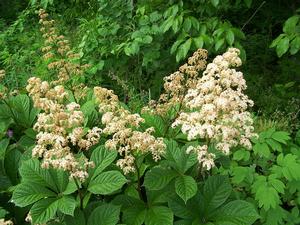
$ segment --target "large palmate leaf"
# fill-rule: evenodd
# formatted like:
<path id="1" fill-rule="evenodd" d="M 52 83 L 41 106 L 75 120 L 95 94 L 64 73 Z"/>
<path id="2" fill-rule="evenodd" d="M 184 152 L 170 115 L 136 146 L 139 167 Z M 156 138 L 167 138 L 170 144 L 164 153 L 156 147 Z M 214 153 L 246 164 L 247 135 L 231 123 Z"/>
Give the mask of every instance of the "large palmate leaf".
<path id="1" fill-rule="evenodd" d="M 37 183 L 30 182 L 26 181 L 28 182 L 23 182 L 17 186 L 18 187 L 14 190 L 12 198 L 12 202 L 16 205 L 22 207 L 24 207 L 31 204 L 36 202 L 41 199 L 44 198 L 52 196 L 56 196 L 56 194 L 45 187 Z"/>
<path id="2" fill-rule="evenodd" d="M 57 213 L 57 211 L 59 211 L 64 214 L 67 215 L 73 216 L 77 203 L 75 199 L 73 197 L 69 196 L 63 196 L 59 198 L 47 198 L 40 200 L 33 205 L 30 211 L 32 218 L 33 223 L 36 224 L 36 223 L 40 224 L 45 223 L 52 219 L 54 219 Z"/>
<path id="3" fill-rule="evenodd" d="M 31 159 L 22 163 L 20 170 L 20 174 L 23 182 L 26 181 L 30 182 L 39 183 L 40 185 L 48 187 L 55 191 L 59 192 L 59 191 L 48 170 L 44 169 L 41 168 L 40 165 L 39 161 L 36 159 Z"/>

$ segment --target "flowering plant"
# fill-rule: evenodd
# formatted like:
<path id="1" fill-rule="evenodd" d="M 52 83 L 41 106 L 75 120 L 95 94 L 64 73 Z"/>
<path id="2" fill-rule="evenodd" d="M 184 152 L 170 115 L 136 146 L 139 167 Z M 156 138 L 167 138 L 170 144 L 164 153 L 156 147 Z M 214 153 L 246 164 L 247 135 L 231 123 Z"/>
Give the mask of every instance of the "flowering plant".
<path id="1" fill-rule="evenodd" d="M 165 225 L 180 224 L 189 225 L 212 224 L 249 225 L 258 220 L 271 207 L 276 208 L 280 202 L 277 197 L 276 203 L 261 200 L 271 184 L 280 193 L 284 194 L 281 179 L 287 178 L 291 183 L 300 179 L 298 175 L 291 172 L 291 168 L 298 168 L 300 164 L 296 156 L 289 154 L 272 155 L 278 159 L 277 166 L 265 167 L 267 171 L 273 171 L 266 181 L 264 173 L 255 173 L 255 181 L 251 183 L 251 190 L 238 191 L 240 184 L 246 180 L 239 172 L 251 169 L 255 161 L 247 160 L 245 156 L 252 154 L 268 158 L 271 154 L 270 149 L 266 150 L 264 140 L 274 150 L 280 149 L 280 143 L 286 144 L 290 139 L 286 133 L 273 131 L 259 136 L 254 132 L 253 120 L 249 110 L 253 103 L 244 92 L 247 86 L 242 73 L 236 69 L 242 62 L 237 48 L 230 48 L 207 64 L 208 52 L 199 48 L 178 71 L 164 78 L 164 91 L 157 101 L 152 101 L 139 112 L 134 112 L 121 102 L 113 90 L 98 86 L 90 87 L 85 85 L 85 70 L 89 65 L 81 64 L 79 55 L 72 51 L 68 41 L 55 29 L 55 23 L 44 10 L 40 10 L 39 15 L 46 46 L 42 49 L 51 79 L 43 80 L 37 76 L 29 79 L 26 88 L 28 95 L 9 96 L 6 91 L 2 96 L 0 114 L 5 111 L 9 122 L 5 124 L 0 145 L 5 151 L 5 161 L 18 157 L 18 162 L 14 164 L 15 176 L 8 176 L 13 186 L 10 190 L 12 194 L 10 202 L 23 209 L 21 215 L 13 218 L 13 223 L 49 224 L 112 225 L 120 224 L 137 225 Z M 239 198 L 237 193 L 247 193 L 254 196 L 252 200 Z M 16 126 L 21 127 L 22 136 L 18 138 Z M 240 161 L 248 166 L 238 171 Z M 259 212 L 253 205 L 257 200 Z M 22 149 L 15 150 L 12 146 L 17 146 Z M 226 167 L 226 160 L 231 165 Z M 259 158 L 255 162 L 260 165 Z M 6 169 L 7 174 L 12 172 Z M 0 77 L 4 76 L 2 71 Z"/>

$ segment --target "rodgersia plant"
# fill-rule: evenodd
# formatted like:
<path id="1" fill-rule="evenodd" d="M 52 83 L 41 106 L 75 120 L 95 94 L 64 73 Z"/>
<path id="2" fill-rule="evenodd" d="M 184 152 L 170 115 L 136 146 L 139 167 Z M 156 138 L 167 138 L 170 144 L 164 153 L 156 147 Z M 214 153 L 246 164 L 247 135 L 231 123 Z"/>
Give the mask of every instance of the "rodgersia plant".
<path id="1" fill-rule="evenodd" d="M 156 138 L 150 134 L 154 131 L 154 127 L 148 128 L 144 133 L 136 129 L 145 121 L 139 114 L 132 114 L 127 110 L 120 106 L 117 96 L 110 90 L 99 87 L 94 87 L 94 93 L 99 105 L 99 110 L 102 114 L 102 122 L 105 126 L 103 133 L 108 135 L 112 135 L 112 138 L 106 141 L 105 145 L 108 149 L 117 150 L 122 158 L 117 161 L 117 165 L 121 167 L 125 174 L 136 171 L 135 165 L 135 159 L 134 155 L 140 153 L 142 154 L 151 153 L 155 161 L 159 160 L 164 152 L 166 146 L 165 145 L 162 138 Z"/>
<path id="2" fill-rule="evenodd" d="M 49 15 L 42 9 L 39 13 L 46 45 L 43 49 L 45 59 L 50 73 L 54 75 L 49 82 L 37 77 L 30 78 L 26 88 L 35 108 L 40 110 L 31 132 L 36 132 L 36 142 L 27 149 L 19 170 L 21 181 L 13 190 L 12 203 L 24 209 L 30 224 L 97 225 L 114 225 L 118 224 L 137 225 L 164 225 L 183 224 L 188 225 L 213 224 L 251 225 L 258 219 L 255 208 L 249 202 L 235 199 L 231 196 L 232 190 L 229 179 L 223 176 L 212 176 L 206 181 L 205 176 L 199 176 L 199 164 L 208 170 L 214 165 L 214 155 L 208 149 L 214 146 L 228 155 L 231 147 L 241 144 L 251 148 L 249 138 L 253 136 L 252 121 L 246 108 L 253 103 L 242 93 L 246 87 L 242 74 L 230 67 L 241 65 L 237 49 L 230 49 L 206 67 L 207 51 L 203 49 L 197 50 L 177 72 L 165 78 L 165 90 L 158 102 L 145 107 L 142 114 L 130 112 L 113 91 L 102 87 L 87 87 L 83 84 L 85 67 L 80 65 L 80 60 L 72 51 L 70 46 L 64 37 L 60 36 L 54 26 L 55 22 L 48 19 Z M 30 206 L 29 212 L 25 207 Z M 180 141 L 177 136 L 183 137 Z"/>
<path id="3" fill-rule="evenodd" d="M 90 129 L 84 128 L 84 115 L 78 103 L 69 101 L 69 94 L 64 86 L 71 78 L 71 76 L 81 76 L 84 71 L 84 67 L 77 63 L 73 63 L 72 59 L 77 56 L 71 50 L 67 40 L 65 40 L 63 36 L 59 36 L 55 28 L 53 20 L 48 20 L 48 15 L 44 10 L 40 10 L 39 15 L 42 26 L 41 30 L 47 46 L 42 49 L 45 59 L 52 59 L 48 65 L 48 69 L 57 72 L 57 80 L 54 80 L 50 83 L 39 78 L 33 77 L 28 80 L 28 84 L 26 88 L 33 100 L 35 107 L 42 110 L 33 128 L 38 132 L 37 137 L 37 145 L 33 148 L 32 153 L 33 157 L 41 158 L 43 161 L 41 165 L 44 168 L 50 168 L 60 169 L 70 172 L 70 178 L 79 179 L 82 183 L 88 176 L 87 169 L 93 165 L 93 163 L 88 161 L 82 153 L 80 157 L 73 155 L 74 152 L 78 153 L 81 151 L 90 149 L 94 145 L 98 143 L 100 138 L 101 129 L 97 127 Z"/>
<path id="4" fill-rule="evenodd" d="M 253 125 L 253 121 L 249 112 L 246 109 L 254 104 L 243 92 L 246 88 L 246 83 L 241 72 L 236 71 L 234 68 L 239 66 L 243 63 L 239 57 L 239 49 L 231 48 L 221 56 L 217 56 L 212 63 L 208 64 L 204 72 L 202 77 L 197 80 L 195 87 L 189 89 L 184 98 L 184 105 L 187 112 L 181 112 L 179 116 L 172 125 L 174 127 L 181 125 L 181 131 L 186 134 L 188 140 L 194 140 L 198 138 L 202 139 L 204 144 L 200 146 L 188 148 L 188 152 L 195 151 L 198 155 L 198 160 L 209 170 L 214 164 L 213 160 L 214 154 L 208 152 L 208 148 L 212 145 L 225 154 L 230 154 L 230 148 L 240 145 L 250 149 L 252 148 L 250 140 L 255 135 Z"/>

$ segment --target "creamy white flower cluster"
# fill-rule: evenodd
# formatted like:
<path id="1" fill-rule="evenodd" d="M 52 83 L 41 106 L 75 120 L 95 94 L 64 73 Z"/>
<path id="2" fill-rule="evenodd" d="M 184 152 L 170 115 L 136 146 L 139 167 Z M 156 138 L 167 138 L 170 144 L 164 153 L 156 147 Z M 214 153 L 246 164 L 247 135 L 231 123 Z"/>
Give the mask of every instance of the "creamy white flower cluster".
<path id="1" fill-rule="evenodd" d="M 168 76 L 164 77 L 164 93 L 160 95 L 158 102 L 152 100 L 149 102 L 149 106 L 143 108 L 143 112 L 147 112 L 164 116 L 168 113 L 170 109 L 174 108 L 178 105 L 182 103 L 187 90 L 194 87 L 196 83 L 197 79 L 201 73 L 199 72 L 204 70 L 206 66 L 207 50 L 203 49 L 199 49 L 192 55 L 194 56 L 189 57 L 188 62 L 181 66 L 178 71 Z"/>
<path id="2" fill-rule="evenodd" d="M 45 40 L 44 43 L 45 47 L 42 48 L 42 52 L 44 53 L 43 58 L 49 62 L 47 69 L 57 71 L 57 75 L 58 79 L 52 82 L 56 84 L 61 84 L 69 80 L 70 77 L 74 75 L 82 75 L 87 68 L 91 66 L 87 64 L 81 65 L 75 61 L 80 58 L 80 55 L 73 52 L 70 45 L 68 40 L 64 36 L 59 34 L 59 33 L 55 27 L 55 21 L 49 19 L 49 16 L 44 9 L 40 9 L 39 12 L 40 21 L 39 22 L 42 26 L 40 30 L 42 33 Z M 76 90 L 82 90 L 81 88 Z"/>
<path id="3" fill-rule="evenodd" d="M 93 163 L 88 161 L 84 156 L 77 158 L 73 153 L 73 149 L 77 152 L 90 149 L 90 147 L 98 143 L 102 129 L 95 127 L 91 129 L 84 129 L 83 125 L 84 121 L 84 116 L 78 104 L 73 102 L 66 104 L 64 103 L 68 95 L 63 86 L 56 86 L 52 87 L 49 83 L 40 79 L 40 78 L 33 77 L 28 80 L 28 84 L 26 88 L 33 100 L 35 107 L 41 109 L 42 111 L 38 116 L 34 129 L 39 132 L 37 135 L 37 143 L 32 152 L 33 157 L 43 158 L 42 167 L 46 168 L 53 167 L 51 168 L 61 169 L 70 172 L 70 176 L 83 181 L 88 177 L 87 168 L 93 166 Z"/>
<path id="4" fill-rule="evenodd" d="M 207 144 L 203 146 L 193 147 L 189 148 L 189 152 L 194 150 L 198 155 L 198 160 L 209 170 L 214 164 L 214 155 L 207 152 L 208 144 L 213 144 L 219 150 L 225 154 L 229 154 L 231 148 L 235 146 L 240 145 L 250 149 L 251 145 L 250 138 L 254 136 L 253 129 L 253 121 L 249 112 L 247 112 L 247 108 L 253 106 L 253 102 L 243 93 L 247 86 L 242 73 L 232 68 L 237 67 L 242 64 L 239 54 L 239 50 L 235 48 L 230 48 L 227 52 L 222 55 L 217 56 L 212 63 L 208 64 L 206 69 L 194 88 L 189 89 L 184 99 L 186 112 L 182 112 L 172 125 L 173 127 L 180 126 L 183 133 L 187 135 L 188 140 L 193 140 L 199 138 L 204 140 Z"/>
<path id="5" fill-rule="evenodd" d="M 160 159 L 166 148 L 162 138 L 155 138 L 151 133 L 155 131 L 152 127 L 143 132 L 137 130 L 144 119 L 138 114 L 132 114 L 127 110 L 121 107 L 117 96 L 112 91 L 105 88 L 95 87 L 94 89 L 94 93 L 99 104 L 99 110 L 102 114 L 102 122 L 105 126 L 103 133 L 107 135 L 111 135 L 111 139 L 106 140 L 105 146 L 109 149 L 116 149 L 122 158 L 117 161 L 117 165 L 123 170 L 125 174 L 135 171 L 135 153 L 151 153 L 154 160 L 156 161 Z"/>
<path id="6" fill-rule="evenodd" d="M 2 218 L 1 220 L 0 218 L 0 225 L 13 225 L 13 222 L 10 220 L 6 220 Z"/>

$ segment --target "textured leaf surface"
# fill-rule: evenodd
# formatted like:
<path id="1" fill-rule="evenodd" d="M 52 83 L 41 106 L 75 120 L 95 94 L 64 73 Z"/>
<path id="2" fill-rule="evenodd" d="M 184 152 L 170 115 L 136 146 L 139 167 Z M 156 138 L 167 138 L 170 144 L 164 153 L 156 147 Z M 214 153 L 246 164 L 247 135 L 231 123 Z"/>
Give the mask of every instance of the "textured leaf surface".
<path id="1" fill-rule="evenodd" d="M 110 194 L 119 189 L 127 182 L 126 178 L 118 171 L 108 171 L 102 173 L 92 180 L 91 181 L 88 188 L 89 191 L 95 194 L 100 194 L 105 195 Z"/>
<path id="2" fill-rule="evenodd" d="M 153 206 L 149 209 L 148 209 L 145 221 L 145 225 L 173 225 L 173 214 L 171 210 L 171 209 L 168 208 L 163 206 Z"/>
<path id="3" fill-rule="evenodd" d="M 116 151 L 108 150 L 103 146 L 98 146 L 93 152 L 91 158 L 91 162 L 92 160 L 95 164 L 95 169 L 91 170 L 93 174 L 92 179 L 96 177 L 98 175 L 108 166 L 114 161 L 117 155 L 117 153 Z"/>
<path id="4" fill-rule="evenodd" d="M 175 190 L 178 195 L 185 201 L 183 202 L 187 202 L 187 200 L 193 197 L 197 192 L 197 184 L 195 180 L 190 176 L 183 175 L 176 178 L 175 183 Z"/>
<path id="5" fill-rule="evenodd" d="M 237 200 L 228 203 L 219 210 L 218 210 L 214 216 L 213 220 L 215 225 L 250 225 L 254 223 L 259 217 L 253 205 L 245 201 Z"/>
<path id="6" fill-rule="evenodd" d="M 148 171 L 145 176 L 144 185 L 147 189 L 152 190 L 158 190 L 162 189 L 169 184 L 169 183 L 176 175 L 175 171 L 165 168 L 158 166 L 157 166 Z"/>
<path id="7" fill-rule="evenodd" d="M 104 204 L 94 209 L 90 216 L 88 220 L 88 225 L 115 225 L 118 223 L 119 219 L 120 212 L 120 208 L 121 207 L 110 204 Z"/>
<path id="8" fill-rule="evenodd" d="M 232 189 L 230 184 L 228 178 L 227 178 L 223 176 L 210 176 L 205 183 L 204 188 L 203 195 L 205 199 L 206 206 L 206 210 L 208 213 L 212 211 L 221 205 L 227 200 L 231 193 Z"/>
<path id="9" fill-rule="evenodd" d="M 31 212 L 32 220 L 32 221 L 34 224 L 39 223 L 45 223 L 54 218 L 56 214 L 58 206 L 57 204 L 57 200 L 53 198 L 49 198 L 47 199 L 43 199 L 39 201 L 34 204 L 30 211 Z"/>
<path id="10" fill-rule="evenodd" d="M 39 200 L 46 197 L 55 196 L 56 194 L 48 189 L 38 184 L 34 183 L 26 182 L 24 182 L 17 186 L 13 193 L 12 200 L 17 206 L 24 207 L 33 203 L 34 203 Z"/>
<path id="11" fill-rule="evenodd" d="M 73 197 L 69 196 L 63 196 L 63 197 L 57 200 L 58 209 L 64 214 L 72 216 L 74 215 L 74 211 L 76 207 L 77 202 L 76 201 Z"/>

